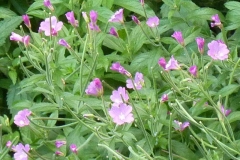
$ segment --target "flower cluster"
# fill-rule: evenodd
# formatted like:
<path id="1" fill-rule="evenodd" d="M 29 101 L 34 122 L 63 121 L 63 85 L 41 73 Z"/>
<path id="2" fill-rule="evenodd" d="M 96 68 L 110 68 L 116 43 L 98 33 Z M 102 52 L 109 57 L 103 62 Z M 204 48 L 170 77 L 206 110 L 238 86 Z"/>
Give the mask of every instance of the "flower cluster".
<path id="1" fill-rule="evenodd" d="M 177 59 L 176 61 L 173 55 L 172 55 L 169 61 L 168 62 L 167 64 L 165 58 L 161 57 L 158 62 L 158 63 L 163 69 L 167 71 L 172 70 L 176 70 L 180 69 L 180 67 L 177 61 Z"/>
<path id="2" fill-rule="evenodd" d="M 17 34 L 13 32 L 12 31 L 10 38 L 10 40 L 18 42 L 22 42 L 25 46 L 28 46 L 30 42 L 30 36 L 26 35 L 28 36 L 23 36 L 23 37 L 18 34 Z"/>

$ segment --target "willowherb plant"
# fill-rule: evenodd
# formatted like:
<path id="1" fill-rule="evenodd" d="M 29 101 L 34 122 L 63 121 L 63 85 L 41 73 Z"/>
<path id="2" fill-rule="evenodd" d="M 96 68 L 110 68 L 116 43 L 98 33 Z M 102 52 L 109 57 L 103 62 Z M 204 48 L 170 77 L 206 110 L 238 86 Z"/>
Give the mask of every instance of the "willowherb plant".
<path id="1" fill-rule="evenodd" d="M 9 40 L 17 42 L 21 51 L 19 57 L 13 57 L 22 73 L 18 78 L 17 83 L 9 88 L 8 99 L 9 109 L 19 130 L 11 129 L 11 124 L 5 127 L 8 134 L 2 135 L 4 145 L 0 158 L 10 157 L 9 152 L 13 152 L 15 160 L 40 159 L 206 159 L 238 159 L 240 154 L 239 147 L 238 129 L 239 81 L 238 77 L 239 63 L 237 42 L 238 30 L 231 23 L 232 10 L 239 10 L 232 7 L 231 3 L 240 6 L 240 2 L 227 2 L 226 6 L 230 10 L 226 17 L 228 21 L 224 21 L 224 16 L 215 9 L 207 8 L 200 8 L 190 1 L 184 0 L 165 0 L 159 13 L 154 13 L 144 1 L 135 0 L 130 2 L 126 0 L 110 2 L 103 1 L 98 3 L 88 0 L 80 3 L 70 2 L 61 2 L 45 0 L 40 4 L 38 0 L 29 7 L 28 13 L 22 16 L 26 28 L 20 27 L 21 31 L 12 32 Z M 43 19 L 36 29 L 32 22 L 31 15 Z M 235 32 L 229 32 L 232 28 Z"/>

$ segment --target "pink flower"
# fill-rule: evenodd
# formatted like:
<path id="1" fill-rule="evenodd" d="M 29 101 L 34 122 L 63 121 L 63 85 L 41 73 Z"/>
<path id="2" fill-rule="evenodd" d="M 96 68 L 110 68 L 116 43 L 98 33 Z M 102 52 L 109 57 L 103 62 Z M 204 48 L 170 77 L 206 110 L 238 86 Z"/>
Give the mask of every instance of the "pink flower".
<path id="1" fill-rule="evenodd" d="M 71 144 L 70 146 L 70 150 L 74 153 L 77 154 L 77 146 L 75 144 Z"/>
<path id="2" fill-rule="evenodd" d="M 177 60 L 176 61 L 172 55 L 170 59 L 168 62 L 165 67 L 165 68 L 166 71 L 171 70 L 175 70 L 180 69 L 180 65 L 179 67 Z"/>
<path id="3" fill-rule="evenodd" d="M 159 65 L 164 69 L 166 69 L 166 62 L 165 58 L 161 57 L 158 62 Z"/>
<path id="4" fill-rule="evenodd" d="M 129 99 L 129 97 L 124 87 L 119 87 L 118 90 L 115 90 L 113 91 L 111 96 L 110 97 L 110 98 L 113 102 L 113 106 L 117 106 L 118 108 L 119 104 L 124 103 L 126 103 Z"/>
<path id="5" fill-rule="evenodd" d="M 118 33 L 114 27 L 111 27 L 109 33 L 114 36 L 118 38 L 119 37 Z"/>
<path id="6" fill-rule="evenodd" d="M 91 12 L 90 10 L 90 19 L 89 28 L 92 30 L 94 30 L 98 32 L 101 31 L 98 25 L 97 26 L 97 21 L 98 15 L 96 11 L 92 10 Z"/>
<path id="7" fill-rule="evenodd" d="M 167 94 L 163 94 L 161 98 L 160 102 L 163 102 L 168 101 L 168 95 Z"/>
<path id="8" fill-rule="evenodd" d="M 68 21 L 72 26 L 77 27 L 78 27 L 78 22 L 75 18 L 74 16 L 74 12 L 72 10 L 71 12 L 67 12 L 65 15 Z"/>
<path id="9" fill-rule="evenodd" d="M 31 28 L 31 24 L 28 16 L 27 14 L 25 15 L 23 15 L 22 18 L 24 22 L 25 25 L 29 28 Z"/>
<path id="10" fill-rule="evenodd" d="M 11 141 L 7 141 L 6 146 L 7 147 L 9 148 L 12 144 L 12 142 Z"/>
<path id="11" fill-rule="evenodd" d="M 196 40 L 196 42 L 198 46 L 198 50 L 202 55 L 204 52 L 204 47 L 205 39 L 200 37 L 197 37 Z"/>
<path id="12" fill-rule="evenodd" d="M 148 18 L 147 22 L 146 22 L 149 27 L 153 28 L 158 26 L 159 24 L 159 18 L 156 16 Z"/>
<path id="13" fill-rule="evenodd" d="M 28 116 L 30 116 L 32 112 L 30 110 L 26 109 L 19 111 L 14 117 L 14 122 L 17 126 L 22 127 L 27 126 L 31 123 L 30 122 L 28 118 Z"/>
<path id="14" fill-rule="evenodd" d="M 103 93 L 103 87 L 101 82 L 99 78 L 95 78 L 88 86 L 86 90 L 85 91 L 86 94 L 88 95 L 97 96 L 101 96 Z"/>
<path id="15" fill-rule="evenodd" d="M 45 35 L 48 36 L 53 35 L 51 36 L 56 36 L 58 32 L 62 29 L 63 23 L 61 21 L 57 22 L 57 18 L 54 16 L 53 16 L 49 18 L 44 19 L 46 20 L 40 23 L 39 31 L 44 31 Z M 51 24 L 50 22 L 51 19 Z"/>
<path id="16" fill-rule="evenodd" d="M 195 77 L 197 76 L 197 67 L 198 66 L 194 65 L 189 68 L 189 72 Z"/>
<path id="17" fill-rule="evenodd" d="M 55 142 L 55 146 L 58 148 L 62 147 L 61 146 L 66 144 L 66 141 L 56 140 Z"/>
<path id="18" fill-rule="evenodd" d="M 109 22 L 115 22 L 124 23 L 123 16 L 123 9 L 119 9 L 116 13 L 115 11 L 115 14 L 111 16 L 111 19 L 110 17 Z"/>
<path id="19" fill-rule="evenodd" d="M 55 154 L 59 156 L 62 156 L 63 158 L 64 155 L 65 154 L 60 151 L 56 151 Z"/>
<path id="20" fill-rule="evenodd" d="M 15 153 L 14 154 L 14 159 L 17 160 L 28 160 L 28 156 L 27 154 L 30 150 L 30 148 L 29 144 L 26 144 L 25 146 L 21 143 L 20 143 L 14 147 L 14 152 L 17 152 Z"/>
<path id="21" fill-rule="evenodd" d="M 58 41 L 58 45 L 59 44 L 69 49 L 72 47 L 63 39 L 61 39 Z"/>
<path id="22" fill-rule="evenodd" d="M 221 40 L 215 41 L 217 40 L 214 40 L 209 43 L 208 44 L 208 49 L 209 47 L 208 54 L 212 59 L 217 60 L 224 60 L 228 59 L 229 50 L 226 45 L 227 44 L 224 44 Z"/>
<path id="23" fill-rule="evenodd" d="M 136 72 L 134 80 L 130 79 L 129 79 L 125 82 L 127 83 L 126 86 L 128 88 L 134 89 L 137 88 L 135 89 L 140 90 L 144 84 L 143 74 L 138 72 Z M 132 82 L 133 80 L 134 84 Z"/>
<path id="24" fill-rule="evenodd" d="M 113 107 L 108 111 L 110 116 L 112 117 L 114 123 L 118 124 L 116 125 L 121 125 L 125 123 L 132 123 L 134 120 L 132 112 L 132 108 L 131 106 L 124 103 L 122 103 L 118 106 L 120 107 L 115 106 L 111 106 Z"/>
<path id="25" fill-rule="evenodd" d="M 26 35 L 28 36 L 23 36 L 23 37 L 13 32 L 12 31 L 10 38 L 10 40 L 18 42 L 22 42 L 25 46 L 28 46 L 30 42 L 30 36 Z"/>
<path id="26" fill-rule="evenodd" d="M 182 131 L 189 126 L 190 126 L 190 123 L 189 122 L 185 122 L 183 123 L 176 120 L 174 120 L 174 125 L 172 126 L 176 129 L 174 130 Z"/>
<path id="27" fill-rule="evenodd" d="M 51 0 L 44 0 L 44 6 L 51 10 L 52 11 L 54 11 L 54 9 L 50 1 Z"/>
<path id="28" fill-rule="evenodd" d="M 133 15 L 132 18 L 132 19 L 138 26 L 140 23 L 140 22 L 137 17 Z"/>
<path id="29" fill-rule="evenodd" d="M 223 107 L 225 106 L 221 106 L 221 112 L 227 117 L 231 112 L 231 110 L 228 110 Z"/>
<path id="30" fill-rule="evenodd" d="M 121 66 L 119 62 L 112 63 L 112 66 L 110 68 L 111 70 L 116 71 L 120 73 L 129 76 L 127 77 L 131 77 L 131 75 L 125 68 Z"/>
<path id="31" fill-rule="evenodd" d="M 221 28 L 222 26 L 222 24 L 219 18 L 218 14 L 216 14 L 211 17 L 211 18 L 213 22 L 211 23 L 211 27 L 217 26 L 217 27 Z"/>
<path id="32" fill-rule="evenodd" d="M 144 5 L 144 0 L 139 0 L 142 6 Z"/>
<path id="33" fill-rule="evenodd" d="M 175 31 L 172 36 L 172 37 L 176 39 L 177 42 L 183 46 L 184 46 L 184 41 L 182 36 L 182 32 L 178 31 Z"/>

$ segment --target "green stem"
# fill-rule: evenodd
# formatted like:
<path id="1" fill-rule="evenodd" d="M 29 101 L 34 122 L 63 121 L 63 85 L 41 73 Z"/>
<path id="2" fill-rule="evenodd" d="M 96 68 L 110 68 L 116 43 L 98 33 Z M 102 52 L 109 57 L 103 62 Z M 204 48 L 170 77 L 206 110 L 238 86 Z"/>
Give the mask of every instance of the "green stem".
<path id="1" fill-rule="evenodd" d="M 172 132 L 170 131 L 172 131 L 172 127 L 173 117 L 172 113 L 170 113 L 169 125 L 168 136 L 168 146 L 169 156 L 169 160 L 173 160 L 172 149 L 172 141 L 171 140 L 172 136 Z"/>

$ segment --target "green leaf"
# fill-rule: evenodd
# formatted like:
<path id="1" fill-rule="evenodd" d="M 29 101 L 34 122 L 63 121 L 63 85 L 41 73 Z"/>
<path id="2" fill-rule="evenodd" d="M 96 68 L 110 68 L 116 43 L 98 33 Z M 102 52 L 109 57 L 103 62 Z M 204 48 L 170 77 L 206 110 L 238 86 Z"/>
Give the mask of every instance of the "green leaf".
<path id="1" fill-rule="evenodd" d="M 10 79 L 12 80 L 13 84 L 16 84 L 17 78 L 17 74 L 16 70 L 10 70 L 8 74 L 9 74 Z"/>
<path id="2" fill-rule="evenodd" d="M 230 123 L 240 120 L 240 111 L 237 111 L 233 112 L 227 116 L 227 118 L 229 122 Z"/>
<path id="3" fill-rule="evenodd" d="M 0 18 L 10 18 L 16 16 L 16 13 L 9 9 L 8 8 L 0 7 Z"/>
<path id="4" fill-rule="evenodd" d="M 140 0 L 114 0 L 114 4 L 117 5 L 118 5 L 126 9 L 136 13 L 140 15 L 145 17 L 144 11 L 139 1 Z M 155 14 L 152 9 L 148 9 L 150 8 L 146 5 L 145 4 L 145 8 L 147 16 L 152 17 L 150 16 L 155 16 Z"/>
<path id="5" fill-rule="evenodd" d="M 0 21 L 0 46 L 1 46 L 5 43 L 5 39 L 8 38 L 9 38 L 10 33 L 16 28 L 19 26 L 22 21 L 22 17 L 21 16 L 17 16 L 15 17 L 7 18 L 2 21 Z"/>
<path id="6" fill-rule="evenodd" d="M 140 49 L 146 40 L 146 36 L 143 33 L 139 25 L 137 25 L 132 31 L 130 35 L 130 41 L 131 45 L 130 45 L 132 53 L 134 54 L 135 53 Z"/>
<path id="7" fill-rule="evenodd" d="M 107 7 L 105 8 L 111 9 L 113 4 L 114 0 L 102 0 L 102 6 Z"/>
<path id="8" fill-rule="evenodd" d="M 240 2 L 234 1 L 231 1 L 227 2 L 223 5 L 230 10 L 234 10 L 235 9 L 239 10 L 240 8 Z"/>
<path id="9" fill-rule="evenodd" d="M 231 94 L 237 90 L 240 86 L 239 84 L 232 84 L 228 85 L 221 89 L 217 94 L 217 95 L 221 95 L 219 96 L 224 97 Z"/>
<path id="10" fill-rule="evenodd" d="M 52 127 L 56 124 L 57 120 L 48 120 L 47 125 L 48 127 Z M 58 118 L 59 112 L 58 114 L 58 110 L 55 110 L 52 114 L 51 112 L 50 118 Z"/>
<path id="11" fill-rule="evenodd" d="M 180 156 L 189 160 L 192 159 L 192 160 L 195 159 L 199 159 L 199 157 L 191 150 L 184 144 L 174 140 L 172 140 L 172 146 L 173 152 Z"/>
<path id="12" fill-rule="evenodd" d="M 120 38 L 118 38 L 116 37 L 111 35 L 107 35 L 103 42 L 103 45 L 114 50 L 116 50 L 120 52 L 123 52 L 125 48 L 124 44 L 126 43 Z"/>
<path id="13" fill-rule="evenodd" d="M 109 9 L 105 7 L 92 7 L 94 8 L 89 8 L 88 11 L 93 10 L 97 11 L 98 13 L 98 20 L 105 23 L 108 23 L 108 21 L 110 18 L 114 13 Z"/>

